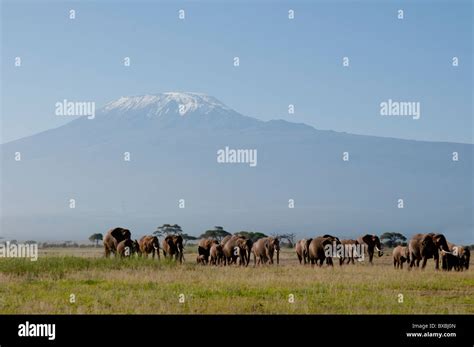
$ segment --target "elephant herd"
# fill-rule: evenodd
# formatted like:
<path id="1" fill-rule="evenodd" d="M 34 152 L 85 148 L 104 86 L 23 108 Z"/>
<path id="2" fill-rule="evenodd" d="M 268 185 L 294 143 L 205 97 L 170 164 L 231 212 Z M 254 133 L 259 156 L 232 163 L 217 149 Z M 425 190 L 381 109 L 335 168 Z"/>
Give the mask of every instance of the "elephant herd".
<path id="1" fill-rule="evenodd" d="M 131 233 L 129 229 L 117 227 L 108 231 L 104 237 L 103 241 L 105 252 L 105 257 L 109 257 L 111 254 L 115 254 L 121 257 L 129 257 L 135 254 L 146 257 L 151 253 L 153 260 L 156 256 L 160 260 L 160 244 L 158 239 L 156 236 L 148 235 L 144 236 L 138 240 L 131 240 Z M 163 257 L 173 259 L 181 263 L 184 259 L 184 249 L 182 236 L 178 235 L 168 235 L 162 242 Z"/>
<path id="2" fill-rule="evenodd" d="M 425 268 L 428 259 L 433 258 L 435 263 L 435 269 L 439 270 L 440 254 L 441 256 L 442 270 L 452 271 L 450 270 L 462 271 L 469 268 L 470 256 L 470 248 L 463 246 L 458 246 L 448 242 L 443 234 L 428 233 L 426 234 L 418 234 L 414 235 L 407 246 L 397 246 L 393 251 L 393 259 L 394 267 L 402 269 L 406 261 L 410 269 L 416 264 L 417 268 L 422 261 L 421 269 Z"/>
<path id="3" fill-rule="evenodd" d="M 421 262 L 421 268 L 424 269 L 428 259 L 433 258 L 435 263 L 435 269 L 438 270 L 441 256 L 442 269 L 448 271 L 452 270 L 461 271 L 469 268 L 470 256 L 470 248 L 463 246 L 458 246 L 448 242 L 443 234 L 428 233 L 426 234 L 417 234 L 412 237 L 407 246 L 399 246 L 395 247 L 392 253 L 394 267 L 402 269 L 405 262 L 409 264 L 409 268 L 419 267 Z M 324 260 L 329 265 L 333 265 L 332 257 L 339 258 L 340 265 L 347 263 L 354 263 L 354 259 L 363 259 L 366 253 L 369 258 L 369 263 L 373 263 L 373 256 L 377 250 L 379 258 L 383 254 L 379 236 L 367 234 L 355 240 L 339 240 L 339 238 L 329 235 L 320 236 L 313 239 L 303 239 L 298 241 L 295 247 L 296 253 L 300 264 L 305 264 L 309 263 L 313 266 L 319 262 L 319 266 L 323 266 Z"/>
<path id="4" fill-rule="evenodd" d="M 220 241 L 212 238 L 199 240 L 196 262 L 203 265 L 219 265 L 224 266 L 234 264 L 244 266 L 248 266 L 252 257 L 254 266 L 269 264 L 279 264 L 280 242 L 277 237 L 266 237 L 253 241 L 245 236 L 233 235 L 228 235 Z M 300 264 L 304 265 L 308 264 L 321 266 L 325 263 L 329 266 L 333 266 L 333 258 L 339 259 L 339 265 L 355 263 L 355 259 L 361 261 L 367 254 L 369 263 L 373 264 L 373 259 L 376 252 L 380 258 L 383 254 L 380 238 L 376 235 L 368 234 L 355 239 L 341 239 L 328 234 L 321 236 L 297 241 L 295 247 L 296 254 Z M 394 248 L 392 253 L 394 267 L 402 269 L 405 261 L 410 268 L 415 266 L 425 268 L 428 259 L 434 258 L 435 263 L 435 269 L 439 269 L 440 255 L 443 270 L 452 270 L 461 271 L 469 268 L 470 252 L 468 247 L 458 246 L 448 242 L 443 234 L 428 233 L 414 235 L 407 246 L 398 246 Z M 150 235 L 144 236 L 138 240 L 132 240 L 130 230 L 123 228 L 113 228 L 106 233 L 103 240 L 106 257 L 115 254 L 121 257 L 129 257 L 135 254 L 146 257 L 151 254 L 154 260 L 155 256 L 160 260 L 160 243 L 157 237 Z M 182 263 L 184 259 L 184 250 L 183 239 L 181 235 L 167 235 L 161 243 L 161 249 L 165 258 L 173 259 Z"/>
<path id="5" fill-rule="evenodd" d="M 236 264 L 248 266 L 252 255 L 254 260 L 254 266 L 258 264 L 273 264 L 275 256 L 277 264 L 279 264 L 279 257 L 280 247 L 278 238 L 270 237 L 261 238 L 254 242 L 246 237 L 237 235 L 228 235 L 220 241 L 213 239 L 201 239 L 198 245 L 198 250 L 197 263 L 205 265 L 227 265 Z"/>
<path id="6" fill-rule="evenodd" d="M 350 239 L 345 239 L 341 240 L 337 237 L 328 234 L 313 238 L 300 240 L 296 243 L 295 250 L 300 264 L 310 264 L 313 266 L 317 264 L 321 267 L 325 261 L 327 265 L 333 266 L 333 258 L 338 258 L 340 265 L 354 263 L 354 259 L 364 259 L 366 253 L 369 257 L 369 261 L 371 264 L 376 250 L 379 257 L 383 255 L 381 243 L 378 236 L 369 234 L 362 236 L 356 240 Z"/>

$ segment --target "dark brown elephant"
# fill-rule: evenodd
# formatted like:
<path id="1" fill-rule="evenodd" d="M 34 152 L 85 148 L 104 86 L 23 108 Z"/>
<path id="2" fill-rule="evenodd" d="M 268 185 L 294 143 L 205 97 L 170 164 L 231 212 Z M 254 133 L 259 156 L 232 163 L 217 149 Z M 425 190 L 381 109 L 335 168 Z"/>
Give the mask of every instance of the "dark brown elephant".
<path id="1" fill-rule="evenodd" d="M 343 254 L 340 258 L 340 265 L 344 264 L 345 261 L 347 265 L 352 262 L 353 265 L 355 263 L 354 259 L 360 257 L 359 250 L 360 252 L 359 243 L 357 240 L 350 239 L 346 239 L 348 240 L 341 240 L 341 244 L 343 245 Z"/>
<path id="2" fill-rule="evenodd" d="M 181 263 L 184 261 L 184 252 L 183 239 L 181 235 L 167 235 L 162 242 L 163 254 L 165 258 L 169 255 L 170 259 L 174 258 Z"/>
<path id="3" fill-rule="evenodd" d="M 277 264 L 279 264 L 280 243 L 278 238 L 270 237 L 265 237 L 257 240 L 253 245 L 251 250 L 254 255 L 254 266 L 258 265 L 257 264 L 257 258 L 258 260 L 258 264 L 265 264 L 268 262 L 271 264 L 275 264 L 273 259 L 276 251 L 276 256 Z"/>
<path id="4" fill-rule="evenodd" d="M 208 265 L 209 260 L 211 247 L 215 244 L 219 244 L 217 240 L 209 238 L 205 239 L 201 239 L 199 242 L 198 247 L 198 254 L 203 256 L 204 263 Z"/>
<path id="5" fill-rule="evenodd" d="M 223 263 L 223 256 L 224 258 L 222 246 L 219 244 L 213 243 L 210 250 L 210 265 L 219 265 Z"/>
<path id="6" fill-rule="evenodd" d="M 239 258 L 239 264 L 247 266 L 250 258 L 251 246 L 252 242 L 244 237 L 235 235 L 230 236 L 223 245 L 224 265 L 228 265 L 236 263 Z"/>
<path id="7" fill-rule="evenodd" d="M 435 269 L 438 270 L 439 268 L 439 252 L 440 250 L 450 254 L 449 248 L 445 236 L 442 234 L 429 233 L 427 234 L 417 234 L 413 236 L 409 243 L 410 261 L 410 269 L 414 266 L 416 261 L 416 266 L 419 267 L 420 260 L 423 260 L 422 265 L 422 269 L 424 269 L 426 265 L 427 260 L 433 258 L 435 262 Z"/>
<path id="8" fill-rule="evenodd" d="M 148 254 L 152 253 L 152 259 L 156 258 L 155 257 L 155 252 L 159 260 L 160 258 L 160 249 L 159 240 L 156 236 L 148 235 L 142 237 L 139 242 L 139 247 L 141 255 L 142 254 L 146 257 L 148 257 Z"/>
<path id="9" fill-rule="evenodd" d="M 309 239 L 304 239 L 297 241 L 296 245 L 295 246 L 295 250 L 300 264 L 305 264 L 309 263 L 309 246 L 312 240 L 311 238 Z"/>
<path id="10" fill-rule="evenodd" d="M 131 239 L 131 234 L 130 230 L 124 228 L 118 227 L 109 230 L 106 234 L 103 239 L 104 248 L 105 252 L 105 257 L 109 257 L 111 253 L 116 254 L 118 244 L 124 240 Z"/>
<path id="11" fill-rule="evenodd" d="M 449 242 L 447 242 L 450 253 L 446 253 L 445 251 L 441 251 L 442 261 L 442 270 L 452 271 L 450 270 L 462 271 L 469 268 L 470 256 L 470 250 L 468 247 L 456 245 Z"/>
<path id="12" fill-rule="evenodd" d="M 407 246 L 398 246 L 396 247 L 395 247 L 392 253 L 394 266 L 396 269 L 401 268 L 399 269 L 403 269 L 403 263 L 407 262 L 408 265 L 410 262 L 410 256 L 409 247 Z"/>
<path id="13" fill-rule="evenodd" d="M 334 255 L 333 251 L 341 241 L 336 237 L 329 235 L 325 235 L 319 237 L 313 238 L 309 246 L 309 259 L 312 267 L 319 262 L 319 266 L 321 267 L 326 259 L 327 265 L 333 266 L 332 258 Z"/>
<path id="14" fill-rule="evenodd" d="M 116 251 L 117 253 L 121 258 L 127 257 L 131 257 L 131 256 L 134 252 L 134 244 L 132 240 L 130 239 L 125 239 L 118 243 Z"/>
<path id="15" fill-rule="evenodd" d="M 364 252 L 368 252 L 367 253 L 369 257 L 369 263 L 373 265 L 373 257 L 376 250 L 378 252 L 378 256 L 381 257 L 383 254 L 381 243 L 379 237 L 375 235 L 367 234 L 357 239 L 358 243 L 364 246 Z"/>

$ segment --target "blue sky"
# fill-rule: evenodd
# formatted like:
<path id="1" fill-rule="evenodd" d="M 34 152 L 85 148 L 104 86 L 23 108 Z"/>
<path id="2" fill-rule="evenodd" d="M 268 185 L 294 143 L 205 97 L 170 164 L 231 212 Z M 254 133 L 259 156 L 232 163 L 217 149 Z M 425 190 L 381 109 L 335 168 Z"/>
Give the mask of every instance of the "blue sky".
<path id="1" fill-rule="evenodd" d="M 66 120 L 54 115 L 54 104 L 59 100 L 94 101 L 100 106 L 121 96 L 174 91 L 194 91 L 212 95 L 243 114 L 266 120 L 279 118 L 310 124 L 317 128 L 363 134 L 412 139 L 473 143 L 472 34 L 472 2 L 451 0 L 431 2 L 353 1 L 321 2 L 298 1 L 284 2 L 257 1 L 225 2 L 126 2 L 46 2 L 2 1 L 2 108 L 2 143 L 64 124 Z M 382 117 L 379 113 L 379 103 L 388 99 L 421 102 L 421 120 Z M 288 104 L 295 104 L 296 115 L 287 115 Z M 350 57 L 350 68 L 344 68 L 341 61 L 344 56 Z M 15 56 L 22 57 L 22 68 L 14 68 Z M 123 67 L 122 61 L 125 56 L 131 57 L 131 67 Z M 67 13 L 71 8 L 76 10 L 76 20 L 70 20 Z M 233 67 L 233 56 L 240 56 L 241 67 Z M 180 8 L 186 10 L 186 20 L 177 19 Z M 405 20 L 397 20 L 398 8 L 404 9 Z M 460 66 L 453 68 L 451 62 L 453 56 L 459 57 Z M 295 10 L 295 20 L 288 20 L 287 13 L 290 8 Z"/>

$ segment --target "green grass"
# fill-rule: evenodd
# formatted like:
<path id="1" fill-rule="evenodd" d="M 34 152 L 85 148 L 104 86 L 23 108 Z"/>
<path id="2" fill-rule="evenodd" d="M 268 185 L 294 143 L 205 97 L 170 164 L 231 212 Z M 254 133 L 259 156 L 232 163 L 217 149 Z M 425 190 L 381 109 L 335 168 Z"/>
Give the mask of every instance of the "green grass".
<path id="1" fill-rule="evenodd" d="M 280 266 L 272 266 L 252 268 L 200 266 L 194 263 L 195 253 L 186 254 L 187 262 L 181 265 L 169 261 L 146 259 L 106 259 L 100 257 L 100 249 L 87 255 L 73 256 L 75 252 L 67 251 L 68 257 L 59 251 L 55 254 L 41 254 L 37 262 L 24 259 L 0 259 L 0 313 L 70 313 L 75 314 L 110 313 L 114 314 L 125 313 L 166 313 L 177 314 L 202 313 L 206 314 L 221 313 L 261 314 L 265 313 L 340 314 L 364 313 L 399 314 L 446 313 L 451 314 L 474 313 L 474 275 L 472 271 L 458 272 L 435 272 L 431 261 L 425 271 L 394 270 L 389 256 L 375 259 L 375 265 L 361 264 L 330 268 L 315 268 L 299 266 L 291 249 L 283 252 Z M 289 303 L 289 294 L 295 295 L 295 303 Z M 185 303 L 179 303 L 180 294 L 185 294 Z M 76 302 L 70 303 L 70 294 L 75 294 Z M 398 294 L 403 294 L 403 303 L 398 302 Z"/>

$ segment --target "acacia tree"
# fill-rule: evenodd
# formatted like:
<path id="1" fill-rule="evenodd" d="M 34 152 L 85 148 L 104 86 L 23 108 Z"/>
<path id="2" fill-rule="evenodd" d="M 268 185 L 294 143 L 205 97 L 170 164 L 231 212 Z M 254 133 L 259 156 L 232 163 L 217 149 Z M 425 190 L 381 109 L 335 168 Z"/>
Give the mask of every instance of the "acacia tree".
<path id="1" fill-rule="evenodd" d="M 294 246 L 295 242 L 296 234 L 294 233 L 289 233 L 279 234 L 275 233 L 271 235 L 274 237 L 276 237 L 282 240 L 286 240 L 288 244 L 288 247 L 292 248 Z"/>
<path id="2" fill-rule="evenodd" d="M 90 243 L 91 242 L 95 242 L 95 246 L 98 247 L 98 245 L 99 241 L 103 240 L 103 235 L 100 233 L 96 233 L 92 234 L 89 238 Z"/>
<path id="3" fill-rule="evenodd" d="M 198 238 L 194 236 L 186 234 L 187 233 L 185 233 L 181 234 L 181 235 L 184 241 L 184 246 L 186 246 L 187 241 L 191 241 L 199 239 Z"/>
<path id="4" fill-rule="evenodd" d="M 392 248 L 402 244 L 407 240 L 405 236 L 399 233 L 391 232 L 386 232 L 380 236 L 380 240 L 381 239 L 385 246 L 389 247 L 387 248 Z M 382 240 L 387 240 L 385 241 Z"/>
<path id="5" fill-rule="evenodd" d="M 215 226 L 214 229 L 210 229 L 206 231 L 202 234 L 201 233 L 200 238 L 211 238 L 216 239 L 220 242 L 225 237 L 232 234 L 228 233 L 230 232 L 225 231 L 223 227 L 221 226 Z"/>
<path id="6" fill-rule="evenodd" d="M 235 235 L 240 236 L 247 237 L 245 238 L 252 240 L 250 241 L 254 242 L 261 238 L 267 237 L 267 235 L 263 233 L 259 232 L 240 231 L 240 232 L 235 233 Z"/>
<path id="7" fill-rule="evenodd" d="M 161 226 L 157 227 L 157 230 L 152 234 L 159 236 L 165 237 L 169 235 L 183 235 L 183 233 L 182 229 L 179 225 L 175 224 L 174 225 L 168 224 L 164 224 Z"/>

